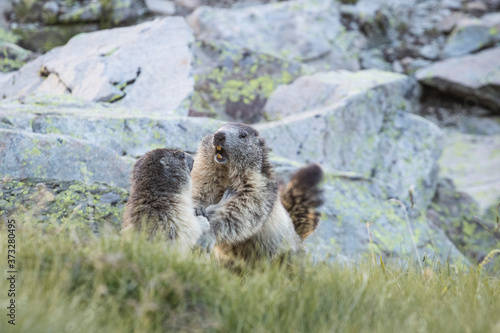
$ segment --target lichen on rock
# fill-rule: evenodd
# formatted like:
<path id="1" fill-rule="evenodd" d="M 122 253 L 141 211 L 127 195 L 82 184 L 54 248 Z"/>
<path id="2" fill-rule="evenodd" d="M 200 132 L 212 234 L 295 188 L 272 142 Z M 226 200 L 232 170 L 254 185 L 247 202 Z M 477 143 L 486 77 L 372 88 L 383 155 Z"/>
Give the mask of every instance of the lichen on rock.
<path id="1" fill-rule="evenodd" d="M 66 181 L 54 179 L 32 178 L 16 178 L 5 176 L 0 181 L 0 216 L 14 219 L 21 224 L 44 224 L 48 227 L 54 223 L 69 228 L 90 228 L 96 232 L 107 224 L 116 229 L 120 228 L 123 211 L 128 195 L 126 190 L 109 186 L 103 183 L 86 184 L 76 181 Z"/>
<path id="2" fill-rule="evenodd" d="M 262 119 L 262 110 L 271 93 L 280 85 L 289 83 L 304 72 L 301 64 L 293 61 L 283 60 L 270 55 L 257 53 L 246 48 L 235 46 L 225 42 L 209 42 L 197 41 L 193 47 L 195 59 L 194 61 L 195 91 L 192 97 L 189 115 L 194 116 L 205 116 L 214 117 L 218 119 L 248 123 L 255 123 Z"/>

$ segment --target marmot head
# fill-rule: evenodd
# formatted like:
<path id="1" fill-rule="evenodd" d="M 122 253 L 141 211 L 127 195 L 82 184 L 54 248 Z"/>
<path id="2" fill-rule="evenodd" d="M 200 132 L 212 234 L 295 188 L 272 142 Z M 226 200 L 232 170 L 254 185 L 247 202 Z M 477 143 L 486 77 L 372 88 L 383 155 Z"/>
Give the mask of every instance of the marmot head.
<path id="1" fill-rule="evenodd" d="M 156 149 L 145 153 L 136 163 L 133 170 L 131 180 L 132 186 L 132 190 L 142 193 L 160 194 L 163 193 L 181 193 L 191 188 L 191 180 L 190 173 L 193 167 L 193 160 L 192 156 L 182 151 L 174 149 Z"/>
<path id="2" fill-rule="evenodd" d="M 242 170 L 256 168 L 260 168 L 264 157 L 268 155 L 265 146 L 265 141 L 254 128 L 248 125 L 237 123 L 228 123 L 223 125 L 214 133 L 213 137 L 214 159 L 216 163 L 223 164 L 228 164 Z"/>

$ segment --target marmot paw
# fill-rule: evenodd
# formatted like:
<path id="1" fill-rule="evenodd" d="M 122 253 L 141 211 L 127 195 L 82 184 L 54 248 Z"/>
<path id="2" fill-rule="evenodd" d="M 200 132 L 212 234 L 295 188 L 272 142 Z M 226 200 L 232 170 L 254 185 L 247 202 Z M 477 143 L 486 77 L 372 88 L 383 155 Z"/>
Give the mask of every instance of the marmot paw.
<path id="1" fill-rule="evenodd" d="M 209 231 L 202 233 L 201 237 L 198 240 L 196 246 L 200 248 L 203 251 L 210 253 L 215 245 L 216 241 L 215 235 L 210 231 Z"/>
<path id="2" fill-rule="evenodd" d="M 196 217 L 197 216 L 203 216 L 208 219 L 208 215 L 204 207 L 200 206 L 194 209 Z"/>

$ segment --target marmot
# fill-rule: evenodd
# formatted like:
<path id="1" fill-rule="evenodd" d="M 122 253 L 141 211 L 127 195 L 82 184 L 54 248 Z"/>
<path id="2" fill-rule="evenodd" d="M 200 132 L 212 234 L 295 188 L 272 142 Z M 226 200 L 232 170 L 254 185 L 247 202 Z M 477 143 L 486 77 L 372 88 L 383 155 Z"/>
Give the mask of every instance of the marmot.
<path id="1" fill-rule="evenodd" d="M 301 242 L 318 226 L 319 216 L 315 209 L 322 204 L 321 191 L 317 186 L 323 176 L 322 170 L 316 163 L 298 171 L 280 196 L 274 172 L 269 160 L 265 141 L 255 129 L 248 125 L 236 123 L 228 123 L 221 126 L 214 135 L 207 135 L 200 144 L 195 159 L 192 173 L 193 187 L 193 201 L 198 215 L 206 214 L 210 223 L 210 230 L 209 234 L 224 254 L 234 255 L 247 260 L 253 258 L 273 258 L 289 251 L 295 252 L 301 249 Z M 220 203 L 223 194 L 226 199 Z"/>
<path id="2" fill-rule="evenodd" d="M 209 230 L 209 224 L 206 218 L 202 216 L 196 216 L 192 202 L 192 186 L 190 173 L 193 167 L 193 158 L 188 154 L 179 150 L 171 149 L 155 149 L 142 156 L 135 164 L 131 177 L 131 190 L 129 199 L 126 205 L 123 222 L 124 229 L 134 228 L 140 231 L 144 226 L 146 234 L 151 238 L 155 237 L 158 233 L 170 243 L 184 249 L 193 248 L 203 232 Z"/>

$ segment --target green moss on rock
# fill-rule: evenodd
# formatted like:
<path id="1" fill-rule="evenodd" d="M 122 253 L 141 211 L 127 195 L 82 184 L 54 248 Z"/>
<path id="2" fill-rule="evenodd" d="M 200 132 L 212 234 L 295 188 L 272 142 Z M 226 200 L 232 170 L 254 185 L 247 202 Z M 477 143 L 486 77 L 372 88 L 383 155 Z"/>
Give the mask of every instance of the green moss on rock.
<path id="1" fill-rule="evenodd" d="M 258 122 L 262 116 L 262 109 L 269 96 L 280 84 L 287 84 L 303 73 L 301 66 L 297 63 L 276 58 L 270 55 L 260 54 L 225 43 L 197 42 L 196 46 L 195 55 L 201 53 L 212 57 L 209 69 L 195 75 L 195 92 L 192 99 L 190 110 L 190 115 L 201 115 L 214 117 L 225 120 L 240 121 L 248 123 Z M 194 60 L 199 62 L 202 57 Z"/>
<path id="2" fill-rule="evenodd" d="M 116 228 L 120 227 L 124 207 L 129 193 L 122 189 L 112 187 L 103 183 L 94 183 L 89 185 L 76 181 L 68 181 L 34 178 L 22 179 L 5 176 L 0 182 L 0 200 L 2 204 L 0 214 L 6 217 L 18 219 L 23 223 L 47 223 L 45 224 L 56 223 L 69 228 L 91 228 L 95 231 L 106 224 Z"/>

